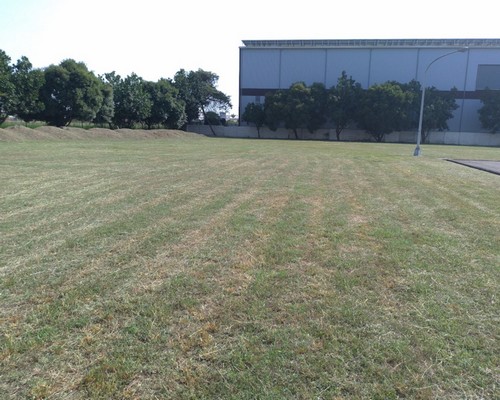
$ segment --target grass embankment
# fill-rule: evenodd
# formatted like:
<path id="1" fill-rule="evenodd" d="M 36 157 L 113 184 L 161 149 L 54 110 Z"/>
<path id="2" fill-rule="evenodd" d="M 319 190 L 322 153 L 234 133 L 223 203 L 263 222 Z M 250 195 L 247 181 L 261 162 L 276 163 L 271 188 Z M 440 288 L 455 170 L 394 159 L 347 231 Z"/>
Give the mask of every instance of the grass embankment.
<path id="1" fill-rule="evenodd" d="M 498 395 L 500 220 L 500 177 L 443 161 L 442 157 L 498 159 L 498 149 L 426 146 L 422 158 L 411 157 L 413 146 L 399 145 L 177 138 L 140 141 L 48 141 L 0 144 L 0 398 L 245 398 L 249 399 L 332 398 L 493 398 Z"/>
<path id="2" fill-rule="evenodd" d="M 23 125 L 17 124 L 16 125 L 8 126 L 4 129 L 0 129 L 0 142 L 17 142 L 45 140 L 63 140 L 67 139 L 72 140 L 107 139 L 141 139 L 181 137 L 197 137 L 197 134 L 178 130 L 156 129 L 149 130 L 135 129 L 119 129 L 113 130 L 105 128 L 95 128 L 86 129 L 75 127 L 64 127 L 62 128 L 50 126 L 45 126 L 27 127 Z"/>

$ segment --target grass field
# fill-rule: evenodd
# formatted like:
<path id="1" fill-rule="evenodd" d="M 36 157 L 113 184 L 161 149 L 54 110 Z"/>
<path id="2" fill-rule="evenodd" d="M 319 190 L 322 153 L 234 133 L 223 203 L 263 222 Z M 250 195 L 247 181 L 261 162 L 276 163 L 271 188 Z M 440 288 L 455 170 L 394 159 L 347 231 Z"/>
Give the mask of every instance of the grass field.
<path id="1" fill-rule="evenodd" d="M 500 159 L 499 148 L 424 146 L 424 156 L 414 159 L 412 145 L 192 138 L 177 138 L 150 140 L 59 140 L 0 144 L 0 398 L 5 399 L 210 399 L 378 399 L 405 398 L 426 399 L 491 399 L 499 397 L 500 177 L 444 161 L 443 157 Z"/>

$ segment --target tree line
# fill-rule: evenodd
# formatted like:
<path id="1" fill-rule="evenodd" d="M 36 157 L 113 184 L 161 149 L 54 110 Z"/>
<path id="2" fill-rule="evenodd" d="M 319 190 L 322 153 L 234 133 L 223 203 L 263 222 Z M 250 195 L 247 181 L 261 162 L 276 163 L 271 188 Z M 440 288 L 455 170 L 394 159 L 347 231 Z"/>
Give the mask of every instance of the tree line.
<path id="1" fill-rule="evenodd" d="M 28 58 L 23 56 L 14 64 L 4 51 L 0 49 L 0 123 L 4 122 L 9 115 L 17 116 L 26 122 L 35 121 L 42 121 L 54 126 L 66 126 L 74 121 L 89 122 L 116 128 L 131 128 L 139 125 L 149 129 L 157 127 L 178 129 L 201 117 L 209 123 L 211 114 L 231 107 L 230 97 L 217 89 L 218 77 L 215 73 L 200 69 L 196 71 L 179 70 L 172 79 L 162 78 L 155 82 L 145 80 L 134 73 L 124 78 L 114 72 L 96 76 L 84 63 L 69 59 L 63 61 L 59 64 L 40 69 L 34 68 Z"/>
<path id="2" fill-rule="evenodd" d="M 371 86 L 366 90 L 343 70 L 336 84 L 328 89 L 321 83 L 314 83 L 308 87 L 304 82 L 297 82 L 291 85 L 289 89 L 276 91 L 266 94 L 264 103 L 248 103 L 242 116 L 243 120 L 256 126 L 259 138 L 261 128 L 265 126 L 274 131 L 282 125 L 298 138 L 298 129 L 306 129 L 311 133 L 331 123 L 335 128 L 337 140 L 341 140 L 341 133 L 347 127 L 352 125 L 364 130 L 373 136 L 376 141 L 382 141 L 386 135 L 392 132 L 416 129 L 418 125 L 422 87 L 416 79 L 406 83 L 391 81 Z M 453 111 L 459 108 L 455 101 L 457 89 L 453 88 L 446 92 L 439 91 L 434 87 L 430 87 L 426 89 L 422 127 L 422 141 L 426 143 L 432 130 L 448 130 L 447 122 L 453 115 Z M 479 112 L 480 120 L 484 128 L 494 132 L 500 130 L 500 91 L 483 91 L 482 99 L 483 105 Z"/>

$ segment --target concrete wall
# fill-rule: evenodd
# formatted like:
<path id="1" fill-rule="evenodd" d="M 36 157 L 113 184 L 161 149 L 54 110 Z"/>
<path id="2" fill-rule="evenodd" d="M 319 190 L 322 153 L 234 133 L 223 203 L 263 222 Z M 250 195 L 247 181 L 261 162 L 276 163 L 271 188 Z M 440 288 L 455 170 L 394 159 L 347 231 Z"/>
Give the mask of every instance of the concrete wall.
<path id="1" fill-rule="evenodd" d="M 444 132 L 432 132 L 430 135 L 430 143 L 435 144 L 488 146 L 500 147 L 500 134 L 448 131 Z M 228 127 L 220 126 L 214 126 L 215 133 L 219 137 L 242 138 L 257 138 L 257 131 L 255 127 L 249 126 L 232 126 Z M 335 129 L 321 129 L 311 135 L 307 130 L 298 130 L 299 139 L 320 140 L 329 140 L 336 141 Z M 390 143 L 416 143 L 416 132 L 395 132 L 385 136 L 385 142 Z M 294 134 L 287 129 L 281 128 L 274 132 L 266 128 L 262 128 L 260 134 L 261 138 L 268 139 L 294 139 Z M 345 130 L 341 135 L 341 140 L 350 141 L 361 141 L 365 142 L 374 141 L 372 137 L 366 132 L 358 130 Z M 213 136 L 209 126 L 201 125 L 189 125 L 186 130 L 208 136 Z"/>

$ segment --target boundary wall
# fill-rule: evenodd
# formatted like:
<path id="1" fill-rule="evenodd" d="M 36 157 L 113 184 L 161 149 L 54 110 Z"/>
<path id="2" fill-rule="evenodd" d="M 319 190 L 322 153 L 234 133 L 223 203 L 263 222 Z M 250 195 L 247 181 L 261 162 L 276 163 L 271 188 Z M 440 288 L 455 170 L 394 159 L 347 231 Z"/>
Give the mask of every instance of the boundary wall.
<path id="1" fill-rule="evenodd" d="M 429 144 L 460 145 L 500 147 L 500 133 L 493 134 L 489 133 L 442 131 L 430 132 Z M 214 131 L 218 137 L 239 138 L 258 138 L 257 129 L 251 126 L 213 126 Z M 298 139 L 336 141 L 335 129 L 320 129 L 312 135 L 306 129 L 298 129 Z M 385 136 L 384 143 L 416 143 L 416 132 L 395 132 Z M 376 142 L 370 135 L 362 130 L 344 130 L 341 135 L 341 141 Z M 276 131 L 272 131 L 267 128 L 261 128 L 259 136 L 263 139 L 295 139 L 293 132 L 287 129 L 280 128 Z M 209 136 L 213 136 L 209 126 L 205 125 L 187 125 L 187 131 Z"/>

